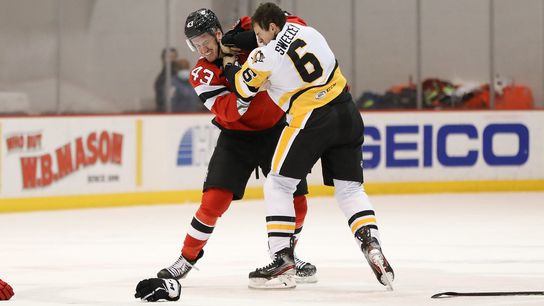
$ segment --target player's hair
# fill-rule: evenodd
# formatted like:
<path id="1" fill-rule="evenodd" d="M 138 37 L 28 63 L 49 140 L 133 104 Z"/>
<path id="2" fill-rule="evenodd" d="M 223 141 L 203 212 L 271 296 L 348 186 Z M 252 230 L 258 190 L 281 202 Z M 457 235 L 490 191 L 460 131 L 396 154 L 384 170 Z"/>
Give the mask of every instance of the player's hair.
<path id="1" fill-rule="evenodd" d="M 273 3 L 267 2 L 268 3 L 263 3 L 259 5 L 259 6 L 253 15 L 251 19 L 253 24 L 258 24 L 263 30 L 268 30 L 271 23 L 275 24 L 281 29 L 285 25 L 286 21 L 286 16 L 284 11 L 280 7 Z"/>

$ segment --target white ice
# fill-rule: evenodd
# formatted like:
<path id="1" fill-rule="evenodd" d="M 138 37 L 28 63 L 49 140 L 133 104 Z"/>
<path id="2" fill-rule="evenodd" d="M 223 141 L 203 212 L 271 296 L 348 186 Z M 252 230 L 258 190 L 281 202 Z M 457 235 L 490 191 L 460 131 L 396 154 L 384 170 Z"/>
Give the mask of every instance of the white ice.
<path id="1" fill-rule="evenodd" d="M 193 270 L 182 283 L 182 296 L 179 301 L 161 304 L 234 306 L 377 305 L 544 305 L 544 296 L 482 297 L 460 297 L 436 300 L 430 298 L 431 294 L 447 291 L 544 291 L 544 193 L 529 193 L 488 193 L 390 196 L 371 196 L 378 217 L 384 251 L 396 272 L 395 291 L 389 292 L 377 282 L 353 239 L 343 215 L 332 198 L 310 198 L 308 215 L 297 251 L 299 257 L 316 264 L 320 281 L 316 284 L 299 285 L 296 289 L 268 291 L 247 289 L 249 271 L 269 263 L 262 201 L 237 201 L 219 222 L 205 250 L 206 254 L 198 263 L 199 271 Z M 157 271 L 177 259 L 186 230 L 197 206 L 193 204 L 96 209 L 0 214 L 0 277 L 13 285 L 16 294 L 11 300 L 0 304 L 32 306 L 59 305 L 142 305 L 133 295 L 138 280 L 154 276 Z"/>

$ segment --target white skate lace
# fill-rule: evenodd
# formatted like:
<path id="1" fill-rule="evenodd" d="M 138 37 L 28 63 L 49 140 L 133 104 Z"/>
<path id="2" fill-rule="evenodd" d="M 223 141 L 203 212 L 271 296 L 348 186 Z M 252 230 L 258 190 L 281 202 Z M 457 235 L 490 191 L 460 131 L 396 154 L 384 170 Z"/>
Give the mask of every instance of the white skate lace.
<path id="1" fill-rule="evenodd" d="M 198 271 L 199 271 L 199 269 L 189 262 L 182 256 L 180 256 L 180 258 L 173 264 L 167 269 L 173 276 L 179 276 L 184 274 L 188 271 L 193 268 Z"/>
<path id="2" fill-rule="evenodd" d="M 302 260 L 297 257 L 295 257 L 295 266 L 297 270 L 299 270 L 303 268 L 303 267 L 307 265 L 307 262 L 306 262 Z"/>

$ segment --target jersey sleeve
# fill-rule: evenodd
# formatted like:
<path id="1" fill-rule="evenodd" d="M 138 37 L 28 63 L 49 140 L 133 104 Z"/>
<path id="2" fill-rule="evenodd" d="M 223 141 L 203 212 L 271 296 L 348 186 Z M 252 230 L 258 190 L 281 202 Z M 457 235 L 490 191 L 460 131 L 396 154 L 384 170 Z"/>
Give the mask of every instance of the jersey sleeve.
<path id="1" fill-rule="evenodd" d="M 246 61 L 240 69 L 229 69 L 227 77 L 233 86 L 233 88 L 237 95 L 244 101 L 248 101 L 257 94 L 259 89 L 268 78 L 269 77 L 274 66 L 274 58 L 265 47 L 255 49 L 251 52 Z"/>
<path id="2" fill-rule="evenodd" d="M 247 111 L 248 103 L 238 98 L 236 94 L 230 91 L 226 84 L 220 78 L 221 71 L 218 67 L 210 65 L 202 65 L 200 60 L 191 72 L 190 81 L 191 84 L 200 99 L 209 110 L 217 117 L 226 122 L 232 122 L 236 121 Z"/>
<path id="3" fill-rule="evenodd" d="M 240 25 L 244 30 L 252 30 L 252 24 L 251 17 L 249 16 L 244 16 L 239 19 Z"/>

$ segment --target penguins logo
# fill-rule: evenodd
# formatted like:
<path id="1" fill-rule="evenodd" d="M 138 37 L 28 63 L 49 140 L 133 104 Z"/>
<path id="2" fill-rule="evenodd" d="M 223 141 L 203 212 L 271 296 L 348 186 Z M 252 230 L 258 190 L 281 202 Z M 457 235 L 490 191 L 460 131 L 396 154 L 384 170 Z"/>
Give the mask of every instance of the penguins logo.
<path id="1" fill-rule="evenodd" d="M 263 62 L 265 58 L 263 53 L 259 49 L 252 59 L 254 64 L 258 62 Z"/>

